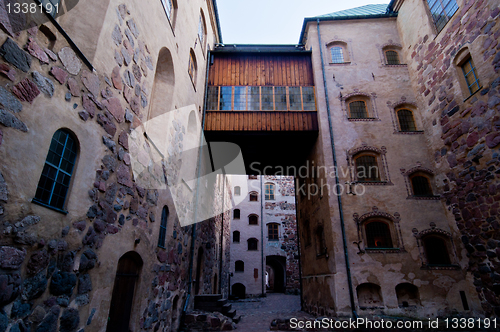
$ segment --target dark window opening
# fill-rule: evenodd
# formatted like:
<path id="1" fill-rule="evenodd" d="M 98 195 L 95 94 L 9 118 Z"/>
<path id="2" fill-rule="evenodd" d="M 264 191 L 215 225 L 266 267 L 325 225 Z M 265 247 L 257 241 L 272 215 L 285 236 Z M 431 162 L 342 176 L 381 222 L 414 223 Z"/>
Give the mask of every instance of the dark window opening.
<path id="1" fill-rule="evenodd" d="M 250 250 L 254 251 L 258 250 L 258 240 L 254 238 L 250 238 L 252 239 L 248 239 L 247 244 L 248 242 L 248 250 Z"/>
<path id="2" fill-rule="evenodd" d="M 387 64 L 390 65 L 399 65 L 400 63 L 400 61 L 398 53 L 395 51 L 390 50 L 385 52 Z"/>
<path id="3" fill-rule="evenodd" d="M 414 119 L 413 114 L 410 110 L 403 109 L 398 111 L 397 112 L 398 121 L 400 126 L 400 131 L 405 132 L 407 132 L 416 131 L 416 127 Z"/>
<path id="4" fill-rule="evenodd" d="M 238 231 L 234 231 L 233 234 L 233 243 L 239 243 L 240 241 L 240 232 Z"/>
<path id="5" fill-rule="evenodd" d="M 413 191 L 414 196 L 432 196 L 432 190 L 430 185 L 429 180 L 427 177 L 419 175 L 411 177 L 411 180 Z"/>
<path id="6" fill-rule="evenodd" d="M 235 262 L 235 272 L 244 272 L 244 262 L 240 260 L 239 260 Z"/>
<path id="7" fill-rule="evenodd" d="M 450 265 L 451 263 L 446 243 L 443 239 L 437 236 L 431 236 L 426 236 L 423 240 L 423 244 L 428 264 L 431 265 Z"/>
<path id="8" fill-rule="evenodd" d="M 256 215 L 250 215 L 249 218 L 249 224 L 252 225 L 258 225 L 258 216 Z"/>
<path id="9" fill-rule="evenodd" d="M 158 241 L 158 247 L 165 248 L 166 240 L 167 222 L 169 214 L 168 206 L 164 206 L 162 213 L 161 220 L 160 229 Z"/>
<path id="10" fill-rule="evenodd" d="M 354 101 L 349 103 L 350 118 L 357 119 L 369 118 L 368 117 L 368 116 L 366 104 L 364 101 Z"/>
<path id="11" fill-rule="evenodd" d="M 240 219 L 240 210 L 238 209 L 234 209 L 233 214 L 233 219 Z"/>
<path id="12" fill-rule="evenodd" d="M 390 232 L 389 226 L 385 222 L 373 221 L 375 222 L 370 222 L 366 224 L 365 228 L 367 244 L 367 248 L 393 248 L 393 245 Z"/>
<path id="13" fill-rule="evenodd" d="M 361 181 L 380 181 L 378 166 L 377 160 L 375 156 L 367 155 L 361 155 L 355 159 L 356 170 L 357 174 L 357 179 Z"/>

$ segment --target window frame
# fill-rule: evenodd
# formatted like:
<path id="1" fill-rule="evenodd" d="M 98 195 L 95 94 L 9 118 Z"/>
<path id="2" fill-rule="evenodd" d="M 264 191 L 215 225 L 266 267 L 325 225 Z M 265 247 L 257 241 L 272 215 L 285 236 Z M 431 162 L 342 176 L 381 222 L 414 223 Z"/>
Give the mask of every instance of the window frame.
<path id="1" fill-rule="evenodd" d="M 258 242 L 259 242 L 257 238 L 249 238 L 247 241 L 247 250 L 250 251 L 258 251 Z M 252 244 L 252 249 L 250 243 L 254 243 L 255 245 L 255 249 L 253 249 L 253 245 Z"/>
<path id="2" fill-rule="evenodd" d="M 414 111 L 410 109 L 407 107 L 399 107 L 395 109 L 397 123 L 399 132 L 406 133 L 419 132 L 415 119 Z M 410 114 L 414 129 L 412 130 L 403 130 L 401 123 L 401 119 L 399 115 L 400 111 L 401 113 L 403 111 L 408 111 Z"/>
<path id="3" fill-rule="evenodd" d="M 433 222 L 430 223 L 431 228 L 418 232 L 418 230 L 414 228 L 413 231 L 415 237 L 416 237 L 420 252 L 422 264 L 421 269 L 438 270 L 440 269 L 445 270 L 460 270 L 460 265 L 458 264 L 457 253 L 455 246 L 453 242 L 451 233 L 448 232 L 442 229 L 436 228 L 436 224 Z M 448 257 L 447 263 L 429 263 L 428 251 L 425 242 L 426 239 L 431 237 L 438 238 L 444 244 Z"/>
<path id="4" fill-rule="evenodd" d="M 376 218 L 368 220 L 363 223 L 363 227 L 366 246 L 365 244 L 365 250 L 399 250 L 394 246 L 393 233 L 392 235 L 390 224 L 382 219 Z M 385 229 L 383 231 L 386 233 L 382 235 L 389 241 L 389 246 L 383 246 L 379 247 L 375 245 L 376 246 L 370 246 L 373 237 L 373 242 L 377 241 L 375 240 L 376 234 L 369 233 L 368 226 L 371 225 L 373 226 L 375 223 L 379 224 L 384 225 Z"/>
<path id="5" fill-rule="evenodd" d="M 365 185 L 392 185 L 388 168 L 386 156 L 387 151 L 385 146 L 382 146 L 380 149 L 372 146 L 363 145 L 363 146 L 353 149 L 348 152 L 349 161 L 349 165 L 355 167 L 350 167 L 351 171 L 350 174 L 351 182 L 352 184 L 361 183 Z M 370 155 L 376 157 L 377 166 L 379 169 L 379 180 L 377 181 L 370 180 L 366 181 L 358 177 L 356 159 L 364 155 Z"/>
<path id="6" fill-rule="evenodd" d="M 358 232 L 358 242 L 354 242 L 358 245 L 359 250 L 358 254 L 365 253 L 396 253 L 405 252 L 404 244 L 402 240 L 402 235 L 400 227 L 400 216 L 397 212 L 393 215 L 379 210 L 377 206 L 372 207 L 372 212 L 366 213 L 361 216 L 354 212 L 353 219 L 357 226 Z M 375 222 L 380 222 L 386 224 L 388 228 L 388 234 L 392 243 L 392 248 L 374 247 L 368 247 L 368 237 L 366 229 L 366 225 Z"/>
<path id="7" fill-rule="evenodd" d="M 328 51 L 329 57 L 329 65 L 344 65 L 349 64 L 351 63 L 351 59 L 349 51 L 347 42 L 339 40 L 334 40 L 327 43 L 326 42 L 326 47 Z M 339 49 L 341 50 L 341 60 L 343 60 L 339 62 L 340 58 L 337 58 L 339 54 L 338 53 L 334 55 L 333 51 Z"/>
<path id="8" fill-rule="evenodd" d="M 233 219 L 240 219 L 241 217 L 241 210 L 239 209 L 234 209 L 233 212 Z"/>
<path id="9" fill-rule="evenodd" d="M 257 202 L 259 201 L 258 197 L 259 197 L 258 193 L 254 191 L 253 191 L 249 193 L 249 201 L 252 202 Z"/>
<path id="10" fill-rule="evenodd" d="M 175 0 L 160 0 L 163 8 L 167 17 L 167 19 L 170 25 L 173 32 L 174 32 L 176 20 L 177 10 L 177 1 Z M 170 5 L 170 9 L 168 8 L 167 3 L 167 1 Z"/>
<path id="11" fill-rule="evenodd" d="M 265 200 L 275 200 L 276 198 L 275 191 L 276 193 L 275 187 L 276 187 L 274 183 L 273 183 L 267 182 L 269 183 L 265 183 L 264 186 Z"/>
<path id="12" fill-rule="evenodd" d="M 467 85 L 468 91 L 471 94 L 468 96 L 471 96 L 480 90 L 482 86 L 481 87 L 479 79 L 478 77 L 477 70 L 475 66 L 471 56 L 469 55 L 463 62 L 460 67 L 461 67 L 465 81 L 466 85 Z M 473 83 L 469 84 L 467 77 L 469 73 L 472 73 L 475 79 Z M 471 69 L 467 74 L 465 68 L 466 64 L 470 64 Z M 477 90 L 473 91 L 472 92 L 471 88 L 473 85 L 477 85 Z"/>
<path id="13" fill-rule="evenodd" d="M 363 151 L 353 156 L 353 159 L 355 167 L 354 172 L 355 170 L 355 177 L 357 182 L 365 183 L 368 182 L 376 183 L 377 182 L 382 182 L 381 169 L 379 159 L 379 155 L 373 152 L 369 151 Z M 365 157 L 369 157 L 374 158 L 375 165 L 373 166 L 369 166 L 368 173 L 371 174 L 371 172 L 370 168 L 372 167 L 376 167 L 378 171 L 377 174 L 379 175 L 374 179 L 370 178 L 370 179 L 365 178 L 360 178 L 359 175 L 360 171 L 358 171 L 359 166 L 365 166 L 363 165 L 358 165 L 358 159 L 362 158 Z"/>
<path id="14" fill-rule="evenodd" d="M 278 223 L 273 222 L 267 224 L 268 232 L 268 241 L 279 241 L 280 239 L 280 231 L 279 233 L 280 228 Z"/>
<path id="15" fill-rule="evenodd" d="M 198 39 L 202 50 L 204 53 L 207 42 L 207 30 L 205 17 L 203 11 L 204 10 L 200 10 L 200 15 L 198 29 Z"/>
<path id="16" fill-rule="evenodd" d="M 399 52 L 396 50 L 391 48 L 389 49 L 385 49 L 384 52 L 385 64 L 389 66 L 397 65 L 401 65 L 401 58 Z M 395 53 L 397 61 L 397 63 L 390 63 L 389 57 L 388 53 L 391 52 Z"/>
<path id="17" fill-rule="evenodd" d="M 256 214 L 250 214 L 248 217 L 248 224 L 251 225 L 259 225 L 259 216 Z"/>
<path id="18" fill-rule="evenodd" d="M 241 194 L 241 187 L 239 186 L 235 186 L 234 189 L 234 195 L 236 196 L 240 196 Z"/>
<path id="19" fill-rule="evenodd" d="M 190 49 L 188 67 L 188 74 L 195 89 L 196 90 L 197 70 L 197 63 L 196 56 L 193 49 Z"/>
<path id="20" fill-rule="evenodd" d="M 49 146 L 43 166 L 32 202 L 37 204 L 62 213 L 67 215 L 66 207 L 70 190 L 74 179 L 75 170 L 77 165 L 79 153 L 79 142 L 74 133 L 64 128 L 60 128 L 52 135 Z M 69 178 L 66 185 L 60 182 L 60 185 L 66 188 L 61 207 L 51 202 L 57 185 L 60 173 Z M 69 152 L 74 154 L 73 160 L 65 160 L 66 148 L 70 139 L 72 141 L 72 150 Z M 62 143 L 59 140 L 61 133 L 65 135 L 61 154 L 57 153 L 57 151 L 52 150 L 54 143 L 56 148 Z M 52 181 L 52 183 L 50 191 L 46 190 L 40 186 L 43 179 L 45 184 L 48 181 Z M 64 159 L 71 167 L 71 171 L 64 170 L 61 166 Z M 58 166 L 48 160 L 49 156 L 59 157 Z M 44 175 L 47 166 L 47 171 L 55 170 L 55 174 L 51 180 L 48 175 Z M 50 192 L 48 201 L 44 201 L 41 190 Z M 57 133 L 59 133 L 58 139 L 55 139 Z"/>
<path id="21" fill-rule="evenodd" d="M 430 178 L 429 175 L 423 172 L 418 172 L 418 171 L 409 175 L 410 184 L 411 184 L 412 193 L 413 197 L 432 197 L 434 196 Z M 426 194 L 416 194 L 414 179 L 418 178 L 416 177 L 425 179 L 427 183 L 428 191 Z"/>
<path id="22" fill-rule="evenodd" d="M 233 230 L 233 239 L 232 243 L 240 243 L 241 237 L 241 233 L 239 231 L 235 230 L 234 232 Z"/>
<path id="23" fill-rule="evenodd" d="M 346 113 L 346 117 L 348 121 L 356 122 L 359 121 L 380 121 L 378 117 L 378 113 L 375 107 L 374 101 L 371 95 L 357 91 L 342 98 L 343 104 L 343 108 Z M 351 117 L 351 110 L 350 105 L 355 102 L 364 102 L 365 105 L 366 117 Z"/>
<path id="24" fill-rule="evenodd" d="M 240 260 L 236 260 L 238 261 L 235 261 L 235 272 L 242 273 L 244 272 L 244 261 Z"/>
<path id="25" fill-rule="evenodd" d="M 455 0 L 430 0 L 426 0 L 427 9 L 429 13 L 431 22 L 432 22 L 437 35 L 443 30 L 448 23 L 459 10 L 460 8 Z M 437 18 L 433 13 L 433 9 L 435 4 L 439 4 L 440 12 L 439 10 L 439 15 L 446 14 Z M 449 7 L 450 3 L 454 3 L 455 10 L 449 15 L 446 10 L 447 7 Z M 442 17 L 448 17 L 442 24 L 438 25 L 438 22 L 440 22 Z M 434 1 L 432 5 L 428 1 Z M 446 1 L 446 4 L 443 4 L 444 1 Z"/>

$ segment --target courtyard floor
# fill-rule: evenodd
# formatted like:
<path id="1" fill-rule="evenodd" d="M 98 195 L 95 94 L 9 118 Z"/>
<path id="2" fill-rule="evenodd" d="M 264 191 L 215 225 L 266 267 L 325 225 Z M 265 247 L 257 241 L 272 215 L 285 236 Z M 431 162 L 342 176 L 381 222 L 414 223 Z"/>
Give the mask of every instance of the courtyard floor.
<path id="1" fill-rule="evenodd" d="M 266 297 L 241 300 L 231 302 L 233 309 L 236 309 L 237 315 L 241 315 L 242 319 L 237 325 L 238 331 L 251 332 L 263 332 L 270 331 L 271 322 L 276 319 L 285 319 L 295 317 L 310 319 L 314 319 L 314 317 L 300 310 L 300 295 L 289 295 L 277 293 L 268 293 Z"/>

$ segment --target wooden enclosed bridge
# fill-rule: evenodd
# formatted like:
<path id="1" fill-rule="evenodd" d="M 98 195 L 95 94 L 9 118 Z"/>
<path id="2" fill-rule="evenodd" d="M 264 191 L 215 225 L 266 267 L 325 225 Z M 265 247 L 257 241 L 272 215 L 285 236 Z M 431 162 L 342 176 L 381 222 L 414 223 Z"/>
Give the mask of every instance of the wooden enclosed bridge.
<path id="1" fill-rule="evenodd" d="M 248 174 L 262 173 L 266 167 L 266 174 L 273 173 L 280 167 L 301 166 L 309 154 L 317 138 L 318 132 L 318 123 L 315 96 L 315 90 L 311 60 L 311 53 L 300 46 L 290 45 L 219 45 L 210 54 L 205 109 L 205 136 L 208 142 L 230 142 L 238 144 L 242 150 Z"/>

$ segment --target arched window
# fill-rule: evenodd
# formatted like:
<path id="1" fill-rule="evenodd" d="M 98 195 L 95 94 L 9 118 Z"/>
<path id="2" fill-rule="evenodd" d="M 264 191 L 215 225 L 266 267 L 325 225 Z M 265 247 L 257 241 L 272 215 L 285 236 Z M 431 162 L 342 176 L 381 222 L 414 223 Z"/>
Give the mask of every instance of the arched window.
<path id="1" fill-rule="evenodd" d="M 248 246 L 248 250 L 250 250 L 254 251 L 258 250 L 258 240 L 255 238 L 251 238 L 247 240 Z"/>
<path id="2" fill-rule="evenodd" d="M 166 239 L 167 223 L 169 214 L 169 210 L 166 204 L 163 208 L 161 218 L 160 230 L 159 234 L 158 243 L 158 247 L 165 248 Z"/>
<path id="3" fill-rule="evenodd" d="M 349 106 L 349 118 L 357 119 L 368 118 L 367 108 L 366 105 L 365 101 L 359 100 L 355 101 L 353 101 L 348 104 Z"/>
<path id="4" fill-rule="evenodd" d="M 380 221 L 372 221 L 365 224 L 365 232 L 367 244 L 367 249 L 376 248 L 393 248 L 393 241 L 392 241 L 390 229 L 387 223 Z"/>
<path id="5" fill-rule="evenodd" d="M 249 200 L 252 201 L 258 201 L 258 193 L 256 192 L 250 192 L 249 195 Z"/>
<path id="6" fill-rule="evenodd" d="M 265 186 L 265 200 L 274 200 L 275 198 L 275 185 L 272 183 L 266 183 Z"/>
<path id="7" fill-rule="evenodd" d="M 250 215 L 249 216 L 249 225 L 258 225 L 258 216 L 254 214 Z"/>
<path id="8" fill-rule="evenodd" d="M 72 175 L 75 165 L 78 152 L 78 143 L 72 134 L 68 130 L 60 129 L 54 133 L 43 169 L 38 184 L 35 196 L 33 199 L 34 202 L 59 210 L 63 210 L 65 205 L 66 198 L 68 193 Z"/>
<path id="9" fill-rule="evenodd" d="M 239 260 L 235 262 L 235 272 L 244 272 L 244 262 L 240 260 Z"/>
<path id="10" fill-rule="evenodd" d="M 410 132 L 418 130 L 416 128 L 413 112 L 407 109 L 401 109 L 396 111 L 399 125 L 400 131 L 405 132 Z"/>
<path id="11" fill-rule="evenodd" d="M 330 48 L 331 56 L 331 62 L 334 63 L 344 63 L 344 51 L 342 47 L 340 46 L 334 46 Z"/>
<path id="12" fill-rule="evenodd" d="M 279 224 L 275 223 L 272 223 L 268 224 L 268 240 L 271 241 L 278 241 L 279 239 Z"/>
<path id="13" fill-rule="evenodd" d="M 388 50 L 386 51 L 385 52 L 386 64 L 389 65 L 399 65 L 400 63 L 399 55 L 397 51 L 393 50 Z"/>
<path id="14" fill-rule="evenodd" d="M 240 209 L 234 209 L 233 212 L 233 219 L 240 219 Z"/>
<path id="15" fill-rule="evenodd" d="M 190 51 L 189 58 L 188 73 L 194 85 L 196 85 L 196 84 L 197 64 L 195 55 L 193 50 L 191 49 Z"/>
<path id="16" fill-rule="evenodd" d="M 406 307 L 419 305 L 420 303 L 418 287 L 412 284 L 408 283 L 401 283 L 396 286 L 396 293 L 399 307 Z"/>
<path id="17" fill-rule="evenodd" d="M 380 181 L 380 172 L 377 157 L 375 154 L 361 153 L 354 157 L 356 169 L 355 168 L 356 176 L 357 180 L 362 181 Z"/>
<path id="18" fill-rule="evenodd" d="M 233 243 L 239 243 L 240 241 L 240 232 L 238 231 L 234 231 L 233 234 Z"/>
<path id="19" fill-rule="evenodd" d="M 175 21 L 177 8 L 177 4 L 176 0 L 161 0 L 163 6 L 167 17 L 173 29 L 175 25 Z"/>
<path id="20" fill-rule="evenodd" d="M 200 13 L 200 14 L 198 30 L 198 37 L 200 41 L 200 44 L 202 48 L 202 50 L 205 50 L 206 38 L 206 27 L 204 15 L 202 10 Z"/>
<path id="21" fill-rule="evenodd" d="M 234 188 L 234 192 L 235 196 L 240 196 L 241 194 L 241 188 L 239 186 L 235 186 Z"/>
<path id="22" fill-rule="evenodd" d="M 424 250 L 428 265 L 450 265 L 451 263 L 446 241 L 440 236 L 435 234 L 428 234 L 430 235 L 425 235 L 422 239 Z"/>
<path id="23" fill-rule="evenodd" d="M 429 178 L 421 172 L 417 172 L 410 176 L 410 179 L 413 192 L 413 195 L 418 197 L 433 196 L 432 188 L 431 187 Z"/>

